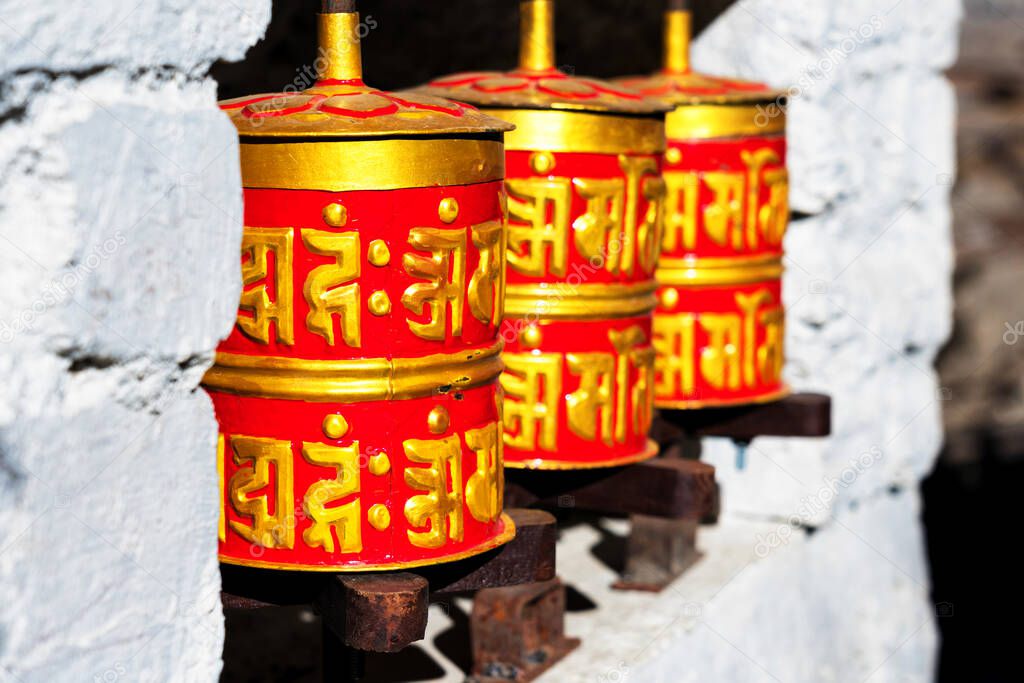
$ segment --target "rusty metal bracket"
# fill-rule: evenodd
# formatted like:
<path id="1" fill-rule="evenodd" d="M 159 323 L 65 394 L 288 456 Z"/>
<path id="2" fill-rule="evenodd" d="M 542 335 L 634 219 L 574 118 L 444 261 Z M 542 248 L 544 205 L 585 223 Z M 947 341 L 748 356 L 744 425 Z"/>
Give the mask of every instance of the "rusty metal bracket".
<path id="1" fill-rule="evenodd" d="M 412 573 L 402 572 L 372 575 L 334 576 L 313 604 L 315 611 L 321 615 L 324 626 L 330 629 L 339 641 L 356 650 L 381 653 L 397 652 L 422 639 L 426 630 L 429 599 L 429 584 L 425 578 Z"/>
<path id="2" fill-rule="evenodd" d="M 516 524 L 516 538 L 511 542 L 486 554 L 452 565 L 438 565 L 416 571 L 430 581 L 430 592 L 432 596 L 442 596 L 504 586 L 512 586 L 548 580 L 555 577 L 557 526 L 551 514 L 541 510 L 515 509 L 509 512 Z"/>
<path id="3" fill-rule="evenodd" d="M 222 605 L 228 609 L 256 609 L 287 605 L 312 605 L 323 621 L 324 647 L 324 681 L 360 680 L 362 673 L 362 652 L 397 652 L 424 638 L 429 602 L 432 597 L 496 587 L 549 581 L 555 578 L 555 518 L 542 510 L 507 510 L 517 526 L 516 538 L 504 546 L 469 560 L 408 571 L 359 574 L 319 574 L 262 570 L 222 565 Z"/>
<path id="4" fill-rule="evenodd" d="M 750 441 L 759 436 L 802 437 L 825 437 L 831 433 L 831 399 L 828 395 L 809 393 L 797 393 L 775 402 L 743 406 L 712 408 L 696 410 L 660 410 L 657 419 L 653 437 L 663 446 L 685 436 L 713 436 L 731 438 L 738 441 Z"/>
<path id="5" fill-rule="evenodd" d="M 566 601 L 565 588 L 557 578 L 549 581 L 518 586 L 481 590 L 475 597 L 471 621 L 474 668 L 470 683 L 523 683 L 533 680 L 563 658 L 580 644 L 580 639 L 566 637 L 564 633 L 564 617 Z"/>
<path id="6" fill-rule="evenodd" d="M 630 517 L 631 529 L 627 543 L 625 567 L 620 579 L 612 585 L 614 589 L 659 592 L 699 560 L 702 555 L 696 548 L 696 539 L 699 521 L 695 519 L 665 519 L 642 515 L 635 515 Z"/>
<path id="7" fill-rule="evenodd" d="M 506 500 L 517 506 L 536 506 L 554 508 L 567 508 L 611 514 L 642 514 L 667 518 L 702 518 L 713 504 L 715 495 L 714 468 L 708 464 L 693 460 L 659 458 L 631 466 L 577 471 L 540 472 L 525 470 L 506 470 Z"/>
<path id="8" fill-rule="evenodd" d="M 612 515 L 629 515 L 633 523 L 626 554 L 625 571 L 614 587 L 633 590 L 659 591 L 700 558 L 694 546 L 698 522 L 714 515 L 718 505 L 718 493 L 713 466 L 693 459 L 663 457 L 630 466 L 579 471 L 537 472 L 526 470 L 506 470 L 506 500 L 515 505 L 592 511 Z"/>
<path id="9" fill-rule="evenodd" d="M 662 446 L 662 459 L 654 462 L 670 463 L 691 462 L 680 456 L 699 457 L 699 438 L 705 436 L 727 437 L 746 444 L 758 436 L 823 437 L 831 434 L 831 399 L 827 395 L 809 394 L 795 394 L 776 402 L 747 406 L 693 410 L 661 410 L 655 422 L 653 436 Z M 717 519 L 719 500 L 717 487 L 713 486 L 700 500 L 706 504 L 697 517 L 680 515 L 673 518 L 644 511 L 631 515 L 631 532 L 627 544 L 625 568 L 620 579 L 613 587 L 627 590 L 660 591 L 696 562 L 701 556 L 696 547 L 696 536 L 699 522 Z"/>

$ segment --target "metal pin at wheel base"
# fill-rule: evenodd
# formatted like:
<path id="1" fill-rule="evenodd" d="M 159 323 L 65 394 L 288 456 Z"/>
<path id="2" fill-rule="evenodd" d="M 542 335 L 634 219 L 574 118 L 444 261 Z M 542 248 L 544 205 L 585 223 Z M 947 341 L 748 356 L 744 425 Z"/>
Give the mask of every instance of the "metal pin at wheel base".
<path id="1" fill-rule="evenodd" d="M 270 569 L 336 572 L 403 569 L 459 560 L 494 548 L 512 539 L 515 524 L 502 512 L 503 488 L 499 336 L 504 281 L 504 133 L 512 127 L 460 103 L 423 96 L 400 96 L 370 88 L 362 82 L 358 15 L 351 0 L 328 0 L 320 17 L 320 80 L 304 92 L 255 95 L 221 103 L 239 132 L 246 226 L 241 247 L 243 288 L 236 327 L 219 347 L 214 366 L 204 378 L 220 427 L 218 458 L 221 482 L 220 559 L 226 563 Z"/>
<path id="2" fill-rule="evenodd" d="M 789 219 L 785 95 L 762 84 L 698 74 L 691 69 L 689 59 L 691 19 L 685 3 L 671 2 L 665 17 L 665 61 L 663 70 L 653 76 L 627 78 L 616 81 L 675 107 L 666 122 L 665 178 L 667 193 L 663 251 L 658 268 L 658 306 L 653 324 L 657 360 L 656 403 L 659 408 L 687 409 L 769 402 L 784 397 L 789 391 L 782 381 L 784 325 L 781 280 L 783 269 L 783 239 Z"/>
<path id="3" fill-rule="evenodd" d="M 520 67 L 509 72 L 465 73 L 440 78 L 417 91 L 466 101 L 518 127 L 506 137 L 509 234 L 506 320 L 501 332 L 506 345 L 504 376 L 507 467 L 549 470 L 600 468 L 628 464 L 653 457 L 657 450 L 648 438 L 654 391 L 654 352 L 651 339 L 664 190 L 660 166 L 665 143 L 664 116 L 669 106 L 604 81 L 567 75 L 555 67 L 553 0 L 522 0 Z"/>

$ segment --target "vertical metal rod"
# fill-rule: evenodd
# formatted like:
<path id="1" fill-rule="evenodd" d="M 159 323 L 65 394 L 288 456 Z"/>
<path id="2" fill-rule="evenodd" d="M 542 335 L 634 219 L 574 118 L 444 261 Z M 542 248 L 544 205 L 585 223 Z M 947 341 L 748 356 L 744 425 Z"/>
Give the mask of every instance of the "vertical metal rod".
<path id="1" fill-rule="evenodd" d="M 323 683 L 357 683 L 365 678 L 365 653 L 347 646 L 325 623 L 322 627 L 322 647 Z"/>
<path id="2" fill-rule="evenodd" d="M 692 32 L 692 17 L 687 0 L 670 0 L 664 19 L 664 70 L 670 73 L 687 73 L 690 69 L 690 48 Z"/>
<path id="3" fill-rule="evenodd" d="M 555 69 L 554 4 L 553 0 L 521 0 L 520 33 L 520 61 L 519 68 L 525 71 L 543 72 Z"/>
<path id="4" fill-rule="evenodd" d="M 326 14 L 331 13 L 353 13 L 358 11 L 356 0 L 322 0 L 322 13 Z"/>
<path id="5" fill-rule="evenodd" d="M 736 469 L 739 471 L 743 471 L 746 467 L 747 454 L 750 443 L 749 441 L 735 441 L 736 453 Z"/>
<path id="6" fill-rule="evenodd" d="M 362 66 L 359 24 L 360 20 L 355 0 L 323 0 L 322 11 L 318 16 L 319 50 L 319 60 L 323 65 L 319 74 L 319 80 L 326 81 L 354 82 L 362 80 Z"/>

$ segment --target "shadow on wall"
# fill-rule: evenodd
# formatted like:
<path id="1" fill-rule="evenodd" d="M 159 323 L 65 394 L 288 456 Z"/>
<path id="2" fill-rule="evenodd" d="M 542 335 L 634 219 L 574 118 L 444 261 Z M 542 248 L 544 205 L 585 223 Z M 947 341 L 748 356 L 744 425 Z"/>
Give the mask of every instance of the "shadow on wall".
<path id="1" fill-rule="evenodd" d="M 384 89 L 399 89 L 419 85 L 435 77 L 461 71 L 506 70 L 515 66 L 518 49 L 518 0 L 447 0 L 443 3 L 414 0 L 360 0 L 359 7 L 368 32 L 363 44 L 364 62 L 370 85 Z M 590 76 L 605 77 L 652 72 L 660 65 L 660 40 L 650 39 L 660 35 L 663 0 L 564 0 L 557 4 L 557 34 L 559 63 L 564 70 Z M 311 65 L 316 57 L 315 15 L 321 0 L 274 0 L 272 22 L 265 39 L 255 46 L 241 63 L 217 63 L 212 73 L 220 85 L 221 99 L 263 92 L 276 92 L 303 79 L 304 65 Z M 736 0 L 706 0 L 695 7 L 695 26 L 699 33 Z"/>

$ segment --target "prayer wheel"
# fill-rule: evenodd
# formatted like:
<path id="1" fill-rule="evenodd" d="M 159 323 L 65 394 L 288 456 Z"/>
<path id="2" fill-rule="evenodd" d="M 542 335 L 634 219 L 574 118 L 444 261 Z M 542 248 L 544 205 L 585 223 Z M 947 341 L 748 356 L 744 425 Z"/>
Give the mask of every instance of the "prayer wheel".
<path id="1" fill-rule="evenodd" d="M 453 561 L 483 552 L 511 540 L 515 525 L 502 511 L 503 491 L 499 325 L 502 318 L 505 252 L 503 134 L 512 127 L 465 105 L 426 96 L 399 96 L 369 88 L 362 82 L 358 15 L 352 1 L 326 2 L 319 21 L 318 81 L 302 92 L 250 96 L 221 103 L 240 133 L 245 226 L 241 252 L 243 288 L 236 327 L 221 345 L 203 384 L 212 398 L 220 428 L 218 457 L 221 479 L 220 559 L 225 563 L 273 569 L 335 572 L 407 568 Z"/>
<path id="2" fill-rule="evenodd" d="M 505 394 L 506 466 L 511 468 L 576 469 L 624 465 L 654 456 L 657 450 L 648 437 L 653 405 L 654 363 L 651 329 L 657 283 L 654 278 L 659 249 L 665 187 L 660 174 L 664 148 L 664 115 L 671 107 L 610 83 L 568 75 L 555 67 L 553 0 L 521 1 L 521 47 L 519 68 L 507 73 L 466 73 L 441 78 L 418 90 L 467 102 L 517 127 L 506 136 L 507 189 L 509 214 L 506 319 L 502 329 L 506 369 L 501 381 Z"/>
<path id="3" fill-rule="evenodd" d="M 663 249 L 657 274 L 660 285 L 654 323 L 654 345 L 657 351 L 656 405 L 661 408 L 682 409 L 764 402 L 782 398 L 788 392 L 781 378 L 784 359 L 784 314 L 781 286 L 783 270 L 783 238 L 789 221 L 785 96 L 761 84 L 697 74 L 690 69 L 691 16 L 685 1 L 673 0 L 665 17 L 665 68 L 654 76 L 621 79 L 619 83 L 674 106 L 665 123 L 668 140 L 664 171 L 667 193 Z"/>

